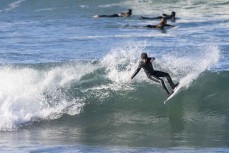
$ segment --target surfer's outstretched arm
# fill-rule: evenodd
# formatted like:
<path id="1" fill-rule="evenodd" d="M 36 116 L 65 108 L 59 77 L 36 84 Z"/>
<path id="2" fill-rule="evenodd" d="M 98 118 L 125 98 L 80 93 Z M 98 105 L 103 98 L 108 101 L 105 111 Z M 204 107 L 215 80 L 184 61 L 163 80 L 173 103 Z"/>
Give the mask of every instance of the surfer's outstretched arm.
<path id="1" fill-rule="evenodd" d="M 153 62 L 155 59 L 155 57 L 152 57 L 150 61 Z"/>
<path id="2" fill-rule="evenodd" d="M 138 73 L 140 71 L 141 67 L 138 67 L 131 77 L 130 79 L 132 80 Z"/>

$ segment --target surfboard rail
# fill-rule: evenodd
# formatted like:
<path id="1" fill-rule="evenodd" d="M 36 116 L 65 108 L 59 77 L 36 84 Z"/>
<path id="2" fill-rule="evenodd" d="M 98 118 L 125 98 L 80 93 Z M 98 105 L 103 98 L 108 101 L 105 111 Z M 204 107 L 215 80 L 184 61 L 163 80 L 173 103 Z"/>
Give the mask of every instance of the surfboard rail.
<path id="1" fill-rule="evenodd" d="M 166 103 L 167 102 L 175 96 L 181 88 L 182 86 L 179 84 L 173 91 L 173 92 L 164 102 L 165 105 Z"/>

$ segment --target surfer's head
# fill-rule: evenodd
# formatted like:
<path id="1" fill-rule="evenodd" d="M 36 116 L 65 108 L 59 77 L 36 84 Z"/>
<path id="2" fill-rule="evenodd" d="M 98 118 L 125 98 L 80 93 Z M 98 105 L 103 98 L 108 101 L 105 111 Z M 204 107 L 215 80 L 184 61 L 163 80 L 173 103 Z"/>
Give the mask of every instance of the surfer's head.
<path id="1" fill-rule="evenodd" d="M 173 10 L 171 13 L 172 16 L 175 16 L 176 14 Z"/>
<path id="2" fill-rule="evenodd" d="M 146 61 L 148 57 L 146 53 L 142 53 L 141 55 L 141 59 L 144 61 Z"/>

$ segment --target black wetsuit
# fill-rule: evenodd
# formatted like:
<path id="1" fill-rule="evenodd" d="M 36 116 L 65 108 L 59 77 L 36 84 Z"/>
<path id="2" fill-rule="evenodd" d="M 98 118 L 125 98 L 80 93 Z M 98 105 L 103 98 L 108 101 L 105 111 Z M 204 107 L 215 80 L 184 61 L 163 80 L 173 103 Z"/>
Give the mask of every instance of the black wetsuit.
<path id="1" fill-rule="evenodd" d="M 171 19 L 171 21 L 175 21 L 176 19 L 174 15 L 171 15 L 163 14 L 163 16 L 153 17 L 147 17 L 141 16 L 140 19 L 154 20 L 155 20 L 159 19 L 164 18 L 168 20 L 169 19 Z"/>
<path id="2" fill-rule="evenodd" d="M 168 90 L 165 85 L 164 81 L 159 77 L 166 77 L 169 83 L 173 90 L 176 86 L 173 82 L 169 74 L 165 72 L 159 71 L 154 70 L 153 66 L 151 62 L 151 59 L 155 59 L 153 58 L 147 58 L 147 62 L 146 63 L 143 61 L 140 62 L 138 67 L 134 73 L 131 77 L 132 80 L 136 75 L 137 75 L 141 68 L 143 68 L 148 78 L 156 82 L 161 83 L 162 86 L 167 93 L 170 94 Z"/>
<path id="3" fill-rule="evenodd" d="M 168 19 L 172 19 L 170 20 L 175 21 L 176 20 L 175 15 L 170 14 L 172 15 L 163 14 L 164 18 Z"/>
<path id="4" fill-rule="evenodd" d="M 167 19 L 164 18 L 164 20 L 160 20 L 162 21 L 158 24 L 156 25 L 148 25 L 145 27 L 149 28 L 153 28 L 164 29 L 165 26 L 174 26 L 172 25 L 167 24 Z"/>
<path id="5" fill-rule="evenodd" d="M 119 14 L 115 14 L 111 15 L 98 15 L 98 17 L 121 17 L 121 15 Z"/>
<path id="6" fill-rule="evenodd" d="M 129 8 L 128 12 L 121 13 L 117 14 L 107 15 L 98 15 L 98 17 L 128 17 L 132 15 L 132 10 L 130 9 Z"/>
<path id="7" fill-rule="evenodd" d="M 154 28 L 163 29 L 165 25 L 162 23 L 160 23 L 156 25 L 148 25 L 145 27 L 150 28 Z"/>

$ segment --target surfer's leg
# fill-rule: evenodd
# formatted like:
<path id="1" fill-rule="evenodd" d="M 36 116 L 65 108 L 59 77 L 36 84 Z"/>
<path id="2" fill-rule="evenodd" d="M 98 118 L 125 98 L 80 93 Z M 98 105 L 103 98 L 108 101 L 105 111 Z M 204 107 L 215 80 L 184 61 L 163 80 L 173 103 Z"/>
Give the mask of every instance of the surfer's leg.
<path id="1" fill-rule="evenodd" d="M 99 15 L 99 17 L 119 17 L 119 15 L 118 14 L 115 14 L 111 15 Z"/>
<path id="2" fill-rule="evenodd" d="M 165 73 L 165 78 L 166 76 L 167 80 L 169 83 L 172 89 L 174 89 L 176 86 L 173 82 L 169 74 L 167 73 Z"/>
<path id="3" fill-rule="evenodd" d="M 147 25 L 144 27 L 151 28 L 156 28 L 156 26 L 154 25 Z"/>
<path id="4" fill-rule="evenodd" d="M 107 17 L 107 15 L 98 15 L 98 17 Z"/>
<path id="5" fill-rule="evenodd" d="M 166 87 L 164 82 L 163 79 L 160 78 L 156 76 L 151 75 L 153 76 L 148 76 L 148 78 L 152 80 L 161 84 L 163 88 L 167 93 L 169 96 L 170 94 L 170 93 Z"/>
<path id="6" fill-rule="evenodd" d="M 174 84 L 169 74 L 165 72 L 159 71 L 155 71 L 155 75 L 158 77 L 166 77 L 166 78 L 172 89 L 173 89 L 179 84 Z"/>
<path id="7" fill-rule="evenodd" d="M 112 14 L 114 15 L 110 15 L 110 17 L 120 17 L 120 15 L 116 14 Z"/>

